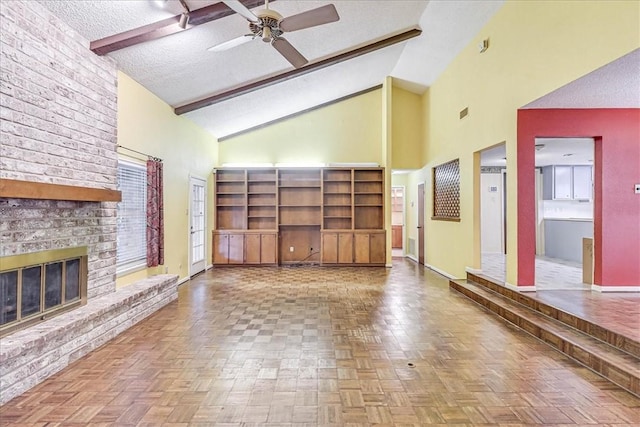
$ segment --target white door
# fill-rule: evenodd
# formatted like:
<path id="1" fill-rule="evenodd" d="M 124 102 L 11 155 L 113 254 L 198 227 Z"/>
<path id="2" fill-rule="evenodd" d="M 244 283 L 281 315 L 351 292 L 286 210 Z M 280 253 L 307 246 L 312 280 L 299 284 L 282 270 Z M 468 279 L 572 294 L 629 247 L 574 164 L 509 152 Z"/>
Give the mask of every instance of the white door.
<path id="1" fill-rule="evenodd" d="M 205 256 L 206 234 L 206 181 L 198 178 L 190 177 L 190 232 L 189 236 L 190 248 L 190 262 L 189 275 L 192 276 L 205 270 Z"/>

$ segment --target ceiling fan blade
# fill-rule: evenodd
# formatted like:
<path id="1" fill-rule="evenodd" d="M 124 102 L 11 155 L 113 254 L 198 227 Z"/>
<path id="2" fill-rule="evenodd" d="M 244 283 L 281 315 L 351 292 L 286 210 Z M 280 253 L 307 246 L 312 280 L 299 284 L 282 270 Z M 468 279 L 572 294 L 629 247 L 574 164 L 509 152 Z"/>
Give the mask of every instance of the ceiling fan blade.
<path id="1" fill-rule="evenodd" d="M 236 12 L 248 20 L 252 22 L 258 22 L 257 16 L 250 11 L 247 7 L 238 0 L 224 0 L 223 3 Z"/>
<path id="2" fill-rule="evenodd" d="M 296 68 L 299 68 L 303 66 L 308 63 L 308 60 L 298 51 L 285 39 L 280 37 L 276 39 L 272 42 L 273 47 L 289 62 Z"/>
<path id="3" fill-rule="evenodd" d="M 210 47 L 206 50 L 214 52 L 218 52 L 227 50 L 253 40 L 254 36 L 253 34 L 247 34 L 221 43 Z"/>
<path id="4" fill-rule="evenodd" d="M 338 21 L 340 18 L 333 4 L 329 4 L 324 6 L 284 18 L 280 24 L 280 28 L 286 32 L 290 32 L 324 24 Z"/>

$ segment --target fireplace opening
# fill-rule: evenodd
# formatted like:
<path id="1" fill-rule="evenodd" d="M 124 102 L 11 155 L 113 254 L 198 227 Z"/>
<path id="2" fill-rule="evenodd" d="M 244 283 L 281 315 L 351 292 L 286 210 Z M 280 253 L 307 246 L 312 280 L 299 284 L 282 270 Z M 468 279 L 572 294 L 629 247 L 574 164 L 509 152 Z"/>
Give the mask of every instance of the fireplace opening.
<path id="1" fill-rule="evenodd" d="M 8 334 L 82 305 L 86 303 L 87 287 L 87 247 L 79 247 L 18 255 L 0 258 L 0 337 Z"/>

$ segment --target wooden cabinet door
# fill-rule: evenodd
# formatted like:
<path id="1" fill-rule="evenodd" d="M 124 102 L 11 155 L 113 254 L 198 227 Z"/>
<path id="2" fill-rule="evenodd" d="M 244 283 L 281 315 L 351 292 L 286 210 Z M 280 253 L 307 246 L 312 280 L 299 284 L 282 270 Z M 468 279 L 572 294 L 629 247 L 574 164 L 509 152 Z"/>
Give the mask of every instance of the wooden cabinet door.
<path id="1" fill-rule="evenodd" d="M 277 255 L 277 236 L 274 232 L 270 234 L 264 234 L 260 235 L 261 242 L 260 257 L 260 262 L 263 264 L 276 264 L 277 260 L 276 253 Z"/>
<path id="2" fill-rule="evenodd" d="M 338 233 L 322 233 L 322 263 L 333 264 L 338 263 Z"/>
<path id="3" fill-rule="evenodd" d="M 229 234 L 213 234 L 213 253 L 212 260 L 213 264 L 228 264 L 229 248 Z"/>
<path id="4" fill-rule="evenodd" d="M 245 234 L 245 255 L 244 262 L 247 264 L 260 264 L 261 260 L 261 234 Z"/>
<path id="5" fill-rule="evenodd" d="M 370 261 L 370 248 L 369 233 L 356 233 L 354 236 L 354 249 L 354 262 L 360 264 L 368 264 Z"/>
<path id="6" fill-rule="evenodd" d="M 229 247 L 228 258 L 230 264 L 242 264 L 244 261 L 244 234 L 229 234 Z"/>
<path id="7" fill-rule="evenodd" d="M 386 250 L 385 252 L 386 243 L 385 232 L 378 233 L 370 233 L 370 263 L 375 264 L 386 264 Z"/>
<path id="8" fill-rule="evenodd" d="M 393 225 L 392 228 L 392 248 L 395 248 L 402 249 L 403 245 L 402 234 L 402 230 L 403 226 L 401 225 Z"/>
<path id="9" fill-rule="evenodd" d="M 353 233 L 338 233 L 338 257 L 337 262 L 344 264 L 349 264 L 353 263 Z"/>

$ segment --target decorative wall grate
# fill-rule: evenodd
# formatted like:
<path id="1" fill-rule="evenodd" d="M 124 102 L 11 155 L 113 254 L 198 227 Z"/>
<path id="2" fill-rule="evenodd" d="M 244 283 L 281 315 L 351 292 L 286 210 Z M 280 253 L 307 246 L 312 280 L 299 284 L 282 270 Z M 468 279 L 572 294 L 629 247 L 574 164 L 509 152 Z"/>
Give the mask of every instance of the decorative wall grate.
<path id="1" fill-rule="evenodd" d="M 0 337 L 5 335 L 86 303 L 87 285 L 87 247 L 38 252 L 0 258 Z"/>
<path id="2" fill-rule="evenodd" d="M 460 182 L 459 159 L 454 160 L 440 165 L 433 168 L 433 214 L 432 219 L 437 220 L 460 221 Z"/>

